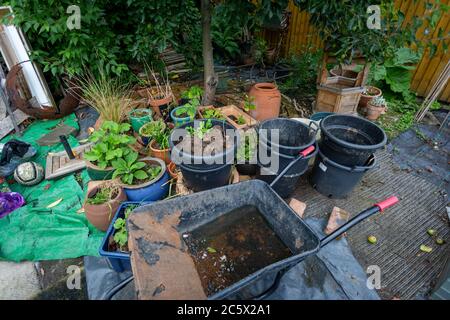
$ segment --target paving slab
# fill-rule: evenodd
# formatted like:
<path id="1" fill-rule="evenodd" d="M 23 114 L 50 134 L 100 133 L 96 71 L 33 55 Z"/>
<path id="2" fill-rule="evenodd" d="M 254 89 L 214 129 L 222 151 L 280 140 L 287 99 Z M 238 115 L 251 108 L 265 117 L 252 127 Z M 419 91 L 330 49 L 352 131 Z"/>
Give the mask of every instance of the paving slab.
<path id="1" fill-rule="evenodd" d="M 38 276 L 33 262 L 25 262 L 19 263 L 0 261 L 0 300 L 26 300 L 31 299 L 37 295 L 41 290 Z"/>

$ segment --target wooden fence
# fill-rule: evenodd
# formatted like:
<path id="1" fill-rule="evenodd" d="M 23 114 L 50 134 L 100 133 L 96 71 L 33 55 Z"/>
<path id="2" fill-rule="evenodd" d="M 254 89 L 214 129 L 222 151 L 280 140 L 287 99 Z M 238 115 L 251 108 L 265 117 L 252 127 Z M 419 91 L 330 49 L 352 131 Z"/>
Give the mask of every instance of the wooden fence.
<path id="1" fill-rule="evenodd" d="M 300 11 L 290 0 L 289 7 L 291 14 L 289 28 L 283 40 L 281 55 L 286 56 L 291 53 L 297 53 L 308 48 L 320 48 L 324 45 L 314 27 L 309 24 L 309 18 L 307 13 Z M 432 56 L 426 51 L 415 69 L 411 85 L 411 89 L 416 92 L 421 96 L 425 96 L 431 89 L 435 81 L 444 68 L 450 57 L 450 49 L 445 53 L 442 47 L 442 40 L 436 53 Z M 405 16 L 405 23 L 411 20 L 414 15 L 423 15 L 425 11 L 425 1 L 421 0 L 395 0 L 396 6 L 401 9 Z M 443 14 L 436 26 L 443 28 L 447 36 L 450 32 L 450 20 L 449 14 Z M 280 35 L 275 32 L 266 32 L 265 36 L 269 43 L 276 44 Z M 446 86 L 440 97 L 441 101 L 450 102 L 450 81 Z M 424 27 L 418 31 L 419 38 L 424 32 Z M 438 38 L 437 31 L 433 32 L 432 39 Z M 443 0 L 442 2 L 450 6 L 450 0 Z"/>

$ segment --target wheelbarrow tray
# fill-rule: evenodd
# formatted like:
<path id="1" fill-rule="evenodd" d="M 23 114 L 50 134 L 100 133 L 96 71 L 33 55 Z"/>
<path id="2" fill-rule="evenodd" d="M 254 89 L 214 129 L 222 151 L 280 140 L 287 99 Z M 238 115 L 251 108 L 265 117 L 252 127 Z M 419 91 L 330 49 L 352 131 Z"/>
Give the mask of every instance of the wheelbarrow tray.
<path id="1" fill-rule="evenodd" d="M 269 265 L 263 268 L 222 290 L 208 297 L 208 299 L 247 299 L 254 298 L 269 289 L 274 282 L 280 272 L 298 263 L 305 257 L 318 251 L 320 247 L 320 240 L 318 236 L 273 190 L 267 183 L 258 180 L 249 181 L 197 193 L 151 204 L 140 207 L 134 210 L 133 214 L 130 218 L 129 225 L 134 223 L 134 218 L 141 214 L 150 214 L 159 221 L 168 216 L 176 213 L 181 214 L 176 229 L 181 239 L 184 233 L 188 233 L 234 210 L 247 206 L 255 206 L 266 220 L 268 224 L 281 240 L 292 252 L 292 256 Z M 133 241 L 133 228 L 140 228 L 134 224 L 130 231 L 130 241 Z M 135 278 L 137 281 L 141 275 L 133 270 Z"/>

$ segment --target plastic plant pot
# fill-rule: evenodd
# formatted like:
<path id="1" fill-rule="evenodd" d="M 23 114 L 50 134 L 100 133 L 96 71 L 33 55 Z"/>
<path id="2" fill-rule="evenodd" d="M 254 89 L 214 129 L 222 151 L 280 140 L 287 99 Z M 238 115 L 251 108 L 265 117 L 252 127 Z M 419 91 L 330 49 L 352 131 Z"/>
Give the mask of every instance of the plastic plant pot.
<path id="1" fill-rule="evenodd" d="M 316 124 L 312 121 L 309 126 L 299 121 L 290 119 L 279 118 L 267 120 L 261 123 L 258 129 L 260 145 L 264 147 L 264 146 L 270 149 L 272 146 L 278 148 L 278 152 L 283 155 L 296 156 L 301 151 L 314 144 L 316 140 L 316 133 L 318 129 L 313 127 Z M 273 142 L 272 130 L 279 130 L 279 139 L 278 143 Z"/>
<path id="2" fill-rule="evenodd" d="M 239 173 L 239 174 L 243 175 L 252 176 L 256 175 L 258 172 L 259 166 L 256 164 L 244 163 L 242 164 L 236 164 L 236 168 Z"/>
<path id="3" fill-rule="evenodd" d="M 191 119 L 189 116 L 185 117 L 177 117 L 176 115 L 176 111 L 180 109 L 182 107 L 178 107 L 174 109 L 173 109 L 170 114 L 174 124 L 175 124 L 176 127 L 182 126 L 182 125 L 187 123 L 191 121 Z"/>
<path id="4" fill-rule="evenodd" d="M 94 181 L 108 180 L 112 179 L 113 174 L 115 170 L 113 167 L 108 167 L 104 169 L 102 169 L 89 161 L 85 160 L 87 172 L 89 176 L 90 179 Z"/>
<path id="5" fill-rule="evenodd" d="M 146 123 L 152 121 L 152 111 L 148 109 L 135 109 L 129 113 L 129 118 L 134 132 L 138 133 L 140 128 Z M 138 114 L 142 112 L 142 115 Z"/>
<path id="6" fill-rule="evenodd" d="M 238 135 L 235 135 L 233 145 L 223 151 L 213 155 L 194 155 L 178 148 L 174 143 L 175 142 L 174 131 L 169 141 L 172 152 L 171 157 L 172 161 L 176 163 L 179 167 L 183 175 L 183 177 L 188 187 L 196 191 L 206 190 L 226 185 L 228 183 L 239 139 Z M 224 121 L 216 120 L 196 120 L 198 121 L 188 123 L 181 126 L 180 129 L 185 129 L 188 127 L 196 127 L 201 122 L 211 121 L 213 126 L 221 126 L 223 131 L 231 130 L 235 132 L 234 126 Z"/>
<path id="7" fill-rule="evenodd" d="M 327 158 L 339 164 L 346 166 L 364 166 L 375 151 L 383 147 L 387 141 L 387 137 L 384 131 L 377 125 L 361 117 L 347 115 L 335 114 L 327 117 L 321 121 L 320 126 L 322 139 L 319 146 L 322 154 Z"/>
<path id="8" fill-rule="evenodd" d="M 366 172 L 374 167 L 376 163 L 374 155 L 371 155 L 365 166 L 354 166 L 352 167 L 341 165 L 326 157 L 319 151 L 319 155 L 316 159 L 311 178 L 311 185 L 320 193 L 330 198 L 345 198 L 357 185 L 359 183 Z"/>
<path id="9" fill-rule="evenodd" d="M 169 184 L 168 182 L 170 179 L 168 172 L 167 172 L 165 163 L 161 159 L 148 157 L 140 160 L 144 162 L 149 163 L 157 164 L 161 166 L 161 171 L 159 175 L 154 179 L 145 183 L 137 185 L 129 186 L 131 185 L 124 185 L 123 187 L 129 201 L 157 201 L 163 199 L 168 195 L 169 189 Z"/>
<path id="10" fill-rule="evenodd" d="M 319 122 L 328 116 L 335 114 L 332 112 L 316 112 L 318 113 L 314 113 L 310 118 L 310 120 L 314 121 Z"/>
<path id="11" fill-rule="evenodd" d="M 115 252 L 109 251 L 109 240 L 111 236 L 113 236 L 115 231 L 114 226 L 115 221 L 119 218 L 124 218 L 126 208 L 133 205 L 138 206 L 153 203 L 151 202 L 123 202 L 119 207 L 116 212 L 110 224 L 102 241 L 101 246 L 99 250 L 99 255 L 107 258 L 111 268 L 118 273 L 131 270 L 130 256 L 130 252 L 126 252 L 116 251 Z"/>
<path id="12" fill-rule="evenodd" d="M 298 182 L 307 170 L 308 168 L 306 167 L 303 172 L 301 172 L 294 174 L 287 174 L 283 176 L 273 188 L 274 191 L 282 198 L 287 198 L 291 196 L 295 192 Z M 260 173 L 257 178 L 258 179 L 264 181 L 269 184 L 277 177 L 277 175 L 261 167 Z"/>

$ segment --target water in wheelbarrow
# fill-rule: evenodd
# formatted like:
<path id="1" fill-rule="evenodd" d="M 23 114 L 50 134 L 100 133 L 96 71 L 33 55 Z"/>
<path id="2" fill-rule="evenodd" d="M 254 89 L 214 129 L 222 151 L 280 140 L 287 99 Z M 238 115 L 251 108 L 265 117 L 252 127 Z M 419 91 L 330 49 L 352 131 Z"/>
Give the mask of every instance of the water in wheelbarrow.
<path id="1" fill-rule="evenodd" d="M 183 236 L 197 269 L 205 293 L 209 296 L 233 284 L 258 270 L 276 262 L 292 256 L 292 253 L 272 229 L 266 220 L 256 207 L 250 206 L 244 206 L 223 215 Z"/>

